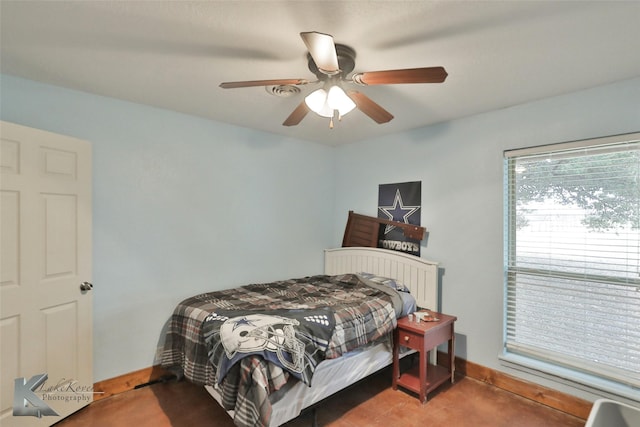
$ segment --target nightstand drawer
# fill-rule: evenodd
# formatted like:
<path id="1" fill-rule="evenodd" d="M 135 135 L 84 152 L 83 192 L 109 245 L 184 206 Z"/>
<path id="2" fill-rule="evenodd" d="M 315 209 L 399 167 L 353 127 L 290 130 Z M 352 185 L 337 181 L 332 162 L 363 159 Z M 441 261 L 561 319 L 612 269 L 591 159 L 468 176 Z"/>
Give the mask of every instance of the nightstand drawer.
<path id="1" fill-rule="evenodd" d="M 405 347 L 415 350 L 422 350 L 423 348 L 424 338 L 423 334 L 414 333 L 414 332 L 401 329 L 398 329 L 398 340 L 399 344 Z"/>

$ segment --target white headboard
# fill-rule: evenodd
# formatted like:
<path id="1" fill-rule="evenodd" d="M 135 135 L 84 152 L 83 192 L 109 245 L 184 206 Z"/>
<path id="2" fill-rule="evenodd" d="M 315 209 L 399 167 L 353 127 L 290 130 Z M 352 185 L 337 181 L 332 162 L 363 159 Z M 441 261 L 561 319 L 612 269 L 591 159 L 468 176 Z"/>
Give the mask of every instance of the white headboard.
<path id="1" fill-rule="evenodd" d="M 439 311 L 438 263 L 400 252 L 377 248 L 361 247 L 344 247 L 325 250 L 325 274 L 332 275 L 366 272 L 394 279 L 400 282 L 409 288 L 412 295 L 416 298 L 418 307 Z"/>

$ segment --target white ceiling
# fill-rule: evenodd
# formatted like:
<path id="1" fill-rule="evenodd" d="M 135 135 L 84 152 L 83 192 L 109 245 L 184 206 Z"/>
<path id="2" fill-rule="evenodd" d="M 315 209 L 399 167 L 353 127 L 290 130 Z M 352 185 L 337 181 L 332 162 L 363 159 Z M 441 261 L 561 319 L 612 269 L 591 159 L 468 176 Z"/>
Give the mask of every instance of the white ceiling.
<path id="1" fill-rule="evenodd" d="M 1 73 L 180 112 L 268 132 L 335 145 L 424 126 L 630 78 L 640 76 L 640 1 L 335 1 L 1 1 Z M 327 119 L 310 114 L 296 127 L 283 127 L 282 123 L 313 87 L 302 87 L 302 94 L 286 98 L 274 96 L 261 87 L 222 90 L 218 85 L 224 81 L 299 78 L 314 79 L 306 64 L 306 49 L 298 34 L 303 31 L 318 31 L 333 35 L 336 42 L 349 45 L 357 51 L 355 72 L 443 65 L 450 74 L 444 83 L 376 86 L 357 88 L 396 116 L 390 123 L 378 125 L 358 110 L 350 113 L 330 131 Z"/>

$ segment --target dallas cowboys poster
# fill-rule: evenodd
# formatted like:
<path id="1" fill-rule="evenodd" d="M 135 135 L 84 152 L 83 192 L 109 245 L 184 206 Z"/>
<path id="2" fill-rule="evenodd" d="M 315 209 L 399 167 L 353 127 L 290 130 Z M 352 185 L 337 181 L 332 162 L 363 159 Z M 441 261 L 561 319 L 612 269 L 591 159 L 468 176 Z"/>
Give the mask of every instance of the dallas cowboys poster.
<path id="1" fill-rule="evenodd" d="M 421 217 L 421 181 L 411 182 L 389 184 L 383 184 L 379 185 L 378 219 L 380 218 L 419 226 Z M 401 229 L 391 225 L 387 225 L 380 228 L 379 239 L 379 247 L 409 253 L 413 255 L 420 256 L 420 241 L 415 240 L 405 237 Z"/>

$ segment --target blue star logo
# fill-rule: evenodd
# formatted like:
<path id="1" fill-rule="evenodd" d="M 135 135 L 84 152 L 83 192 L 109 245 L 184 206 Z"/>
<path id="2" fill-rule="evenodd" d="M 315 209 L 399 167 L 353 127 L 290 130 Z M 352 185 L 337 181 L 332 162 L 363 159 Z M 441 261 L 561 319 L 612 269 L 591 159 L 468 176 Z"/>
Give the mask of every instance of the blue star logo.
<path id="1" fill-rule="evenodd" d="M 378 208 L 389 220 L 409 224 L 409 218 L 420 209 L 420 206 L 405 206 L 399 189 L 397 189 L 392 206 L 382 206 Z M 396 228 L 395 226 L 386 224 L 384 234 L 388 234 L 391 231 Z"/>
<path id="2" fill-rule="evenodd" d="M 249 320 L 245 317 L 240 318 L 240 319 L 233 321 L 233 329 L 231 330 L 234 330 L 239 327 L 242 326 L 246 325 L 255 327 L 255 325 Z"/>

